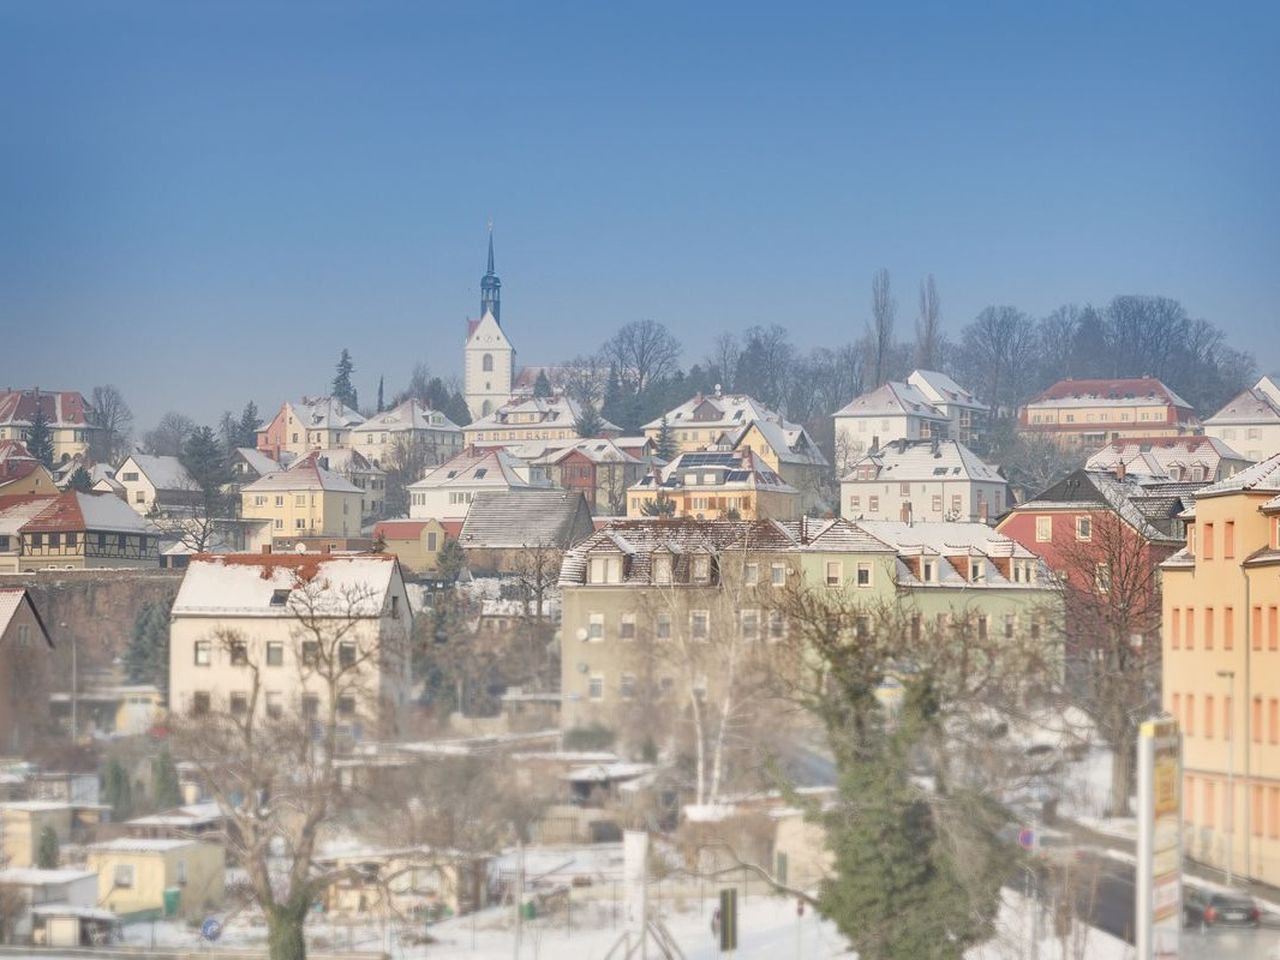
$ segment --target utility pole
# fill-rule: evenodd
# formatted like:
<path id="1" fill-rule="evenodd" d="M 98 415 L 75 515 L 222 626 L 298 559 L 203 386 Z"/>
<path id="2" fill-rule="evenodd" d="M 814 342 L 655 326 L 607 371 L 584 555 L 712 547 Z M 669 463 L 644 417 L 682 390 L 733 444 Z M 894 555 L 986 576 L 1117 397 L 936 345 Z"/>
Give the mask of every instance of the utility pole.
<path id="1" fill-rule="evenodd" d="M 1227 732 L 1227 800 L 1226 804 L 1227 818 L 1226 884 L 1230 887 L 1233 883 L 1233 867 L 1235 822 L 1234 753 L 1235 732 L 1234 713 L 1236 702 L 1234 691 L 1234 682 L 1235 672 L 1231 670 L 1218 670 L 1217 677 L 1229 680 L 1229 708 L 1227 712 L 1228 727 Z"/>

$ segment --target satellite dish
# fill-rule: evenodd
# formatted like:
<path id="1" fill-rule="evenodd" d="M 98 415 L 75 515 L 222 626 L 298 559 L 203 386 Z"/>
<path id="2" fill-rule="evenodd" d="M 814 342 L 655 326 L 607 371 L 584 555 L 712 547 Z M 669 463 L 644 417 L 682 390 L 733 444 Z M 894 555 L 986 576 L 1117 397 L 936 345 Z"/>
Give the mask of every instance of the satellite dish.
<path id="1" fill-rule="evenodd" d="M 300 554 L 305 554 L 307 550 L 305 543 L 299 542 L 295 547 L 295 553 Z"/>

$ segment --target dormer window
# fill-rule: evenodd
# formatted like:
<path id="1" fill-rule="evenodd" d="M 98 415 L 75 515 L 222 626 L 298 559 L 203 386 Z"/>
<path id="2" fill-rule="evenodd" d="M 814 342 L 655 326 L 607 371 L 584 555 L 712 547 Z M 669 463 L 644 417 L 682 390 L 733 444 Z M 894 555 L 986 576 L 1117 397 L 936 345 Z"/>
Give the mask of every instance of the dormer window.
<path id="1" fill-rule="evenodd" d="M 594 584 L 621 583 L 622 557 L 615 555 L 604 555 L 590 558 L 588 566 L 588 582 Z"/>
<path id="2" fill-rule="evenodd" d="M 934 562 L 930 560 L 922 560 L 922 581 L 928 583 L 933 582 L 935 578 L 934 574 L 935 568 Z"/>
<path id="3" fill-rule="evenodd" d="M 710 580 L 710 557 L 705 555 L 693 557 L 692 566 L 692 578 L 694 583 L 708 583 Z"/>
<path id="4" fill-rule="evenodd" d="M 984 581 L 985 573 L 984 561 L 980 560 L 970 560 L 970 581 L 974 583 L 980 583 Z"/>
<path id="5" fill-rule="evenodd" d="M 287 605 L 291 590 L 286 589 L 274 589 L 269 603 L 273 607 L 283 607 Z"/>
<path id="6" fill-rule="evenodd" d="M 668 555 L 659 555 L 654 558 L 653 575 L 654 582 L 658 584 L 670 584 L 672 581 L 672 558 Z"/>

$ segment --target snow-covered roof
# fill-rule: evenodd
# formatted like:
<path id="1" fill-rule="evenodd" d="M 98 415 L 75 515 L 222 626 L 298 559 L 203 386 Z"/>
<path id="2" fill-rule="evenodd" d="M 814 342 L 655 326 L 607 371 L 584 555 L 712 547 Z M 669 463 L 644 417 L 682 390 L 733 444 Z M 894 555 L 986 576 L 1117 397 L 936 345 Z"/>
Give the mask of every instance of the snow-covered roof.
<path id="1" fill-rule="evenodd" d="M 223 818 L 222 810 L 215 801 L 195 804 L 185 805 L 163 813 L 135 818 L 124 822 L 128 826 L 163 826 L 186 827 L 214 823 Z"/>
<path id="2" fill-rule="evenodd" d="M 20 532 L 118 532 L 132 534 L 154 534 L 154 528 L 113 493 L 73 491 L 50 496 L 41 494 L 0 497 L 0 534 L 14 535 Z"/>
<path id="3" fill-rule="evenodd" d="M 870 464 L 876 467 L 876 474 L 871 480 L 877 482 L 917 482 L 947 480 L 966 480 L 1004 484 L 1005 480 L 997 468 L 985 462 L 958 440 L 912 440 L 900 439 L 884 445 L 856 460 L 841 482 L 859 482 L 859 469 Z"/>
<path id="4" fill-rule="evenodd" d="M 394 408 L 374 415 L 353 429 L 354 433 L 399 432 L 414 430 L 429 430 L 451 432 L 460 432 L 461 428 L 450 420 L 442 413 L 429 407 L 416 398 L 410 398 Z"/>
<path id="5" fill-rule="evenodd" d="M 581 492 L 556 489 L 544 490 L 522 489 L 507 491 L 488 491 L 477 494 L 470 506 L 458 540 L 464 548 L 516 548 L 541 544 L 563 549 L 588 535 L 593 530 L 589 510 Z"/>
<path id="6" fill-rule="evenodd" d="M 1272 377 L 1263 376 L 1253 387 L 1241 392 L 1205 421 L 1205 426 L 1234 425 L 1240 424 L 1269 425 L 1280 423 L 1280 385 Z"/>
<path id="7" fill-rule="evenodd" d="M 364 473 L 378 475 L 382 475 L 386 473 L 353 448 L 332 448 L 324 450 L 314 450 L 290 462 L 286 469 L 290 471 L 312 467 L 316 467 L 333 474 L 348 475 Z"/>
<path id="8" fill-rule="evenodd" d="M 580 440 L 546 453 L 540 459 L 546 463 L 558 463 L 575 452 L 595 463 L 618 463 L 640 465 L 641 461 L 622 450 L 612 440 L 605 438 L 594 438 Z"/>
<path id="9" fill-rule="evenodd" d="M 190 491 L 196 488 L 196 483 L 177 456 L 157 456 L 141 454 L 132 454 L 122 463 L 117 475 L 128 471 L 131 463 L 157 490 L 182 491 Z"/>
<path id="10" fill-rule="evenodd" d="M 0 885 L 45 886 L 65 884 L 97 876 L 96 872 L 92 871 L 72 869 L 43 869 L 33 868 L 16 868 L 0 869 Z"/>
<path id="11" fill-rule="evenodd" d="M 223 616 L 294 617 L 299 612 L 295 602 L 304 595 L 308 601 L 308 610 L 321 615 L 379 617 L 396 577 L 396 558 L 389 554 L 331 555 L 317 554 L 228 554 L 224 555 L 196 555 L 188 565 L 172 609 L 172 616 Z M 290 597 L 296 590 L 300 597 Z"/>
<path id="12" fill-rule="evenodd" d="M 572 427 L 582 414 L 582 407 L 573 399 L 566 396 L 552 397 L 531 397 L 508 402 L 487 416 L 473 422 L 464 429 L 468 432 L 483 430 L 533 428 L 550 425 Z M 601 418 L 603 431 L 617 432 L 621 429 L 615 424 Z"/>
<path id="13" fill-rule="evenodd" d="M 98 852 L 105 853 L 117 852 L 146 854 L 167 852 L 196 845 L 199 841 L 193 839 L 171 838 L 145 838 L 120 837 L 87 845 L 84 849 L 90 853 Z"/>
<path id="14" fill-rule="evenodd" d="M 754 421 L 783 419 L 779 415 L 749 395 L 717 393 L 709 396 L 699 393 L 666 413 L 665 417 L 671 427 L 678 429 L 693 426 L 700 428 L 723 428 L 727 430 L 736 430 Z M 661 427 L 663 416 L 644 424 L 642 429 L 655 430 Z M 785 422 L 786 427 L 796 426 Z"/>
<path id="15" fill-rule="evenodd" d="M 907 376 L 906 383 L 914 387 L 937 406 L 948 405 L 968 408 L 973 410 L 984 411 L 990 409 L 978 400 L 972 392 L 962 387 L 946 374 L 936 371 L 916 369 Z"/>
<path id="16" fill-rule="evenodd" d="M 9 810 L 32 813 L 49 812 L 74 809 L 79 805 L 59 801 L 26 800 L 22 801 L 9 801 L 0 803 L 0 810 Z"/>
<path id="17" fill-rule="evenodd" d="M 92 422 L 92 411 L 82 394 L 76 391 L 33 390 L 0 390 L 0 425 L 30 426 L 35 419 L 37 407 L 43 412 L 52 428 L 73 427 L 80 429 L 97 429 Z"/>
<path id="18" fill-rule="evenodd" d="M 304 397 L 299 401 L 292 404 L 295 416 L 306 429 L 348 429 L 364 422 L 364 417 L 332 396 L 314 398 Z"/>
<path id="19" fill-rule="evenodd" d="M 781 493 L 799 493 L 796 489 L 785 481 L 761 458 L 748 449 L 738 451 L 689 451 L 682 453 L 659 471 L 645 475 L 632 489 L 646 489 L 705 488 L 709 490 L 767 489 Z"/>
<path id="20" fill-rule="evenodd" d="M 6 587 L 0 586 L 0 636 L 4 635 L 10 624 L 25 600 L 31 603 L 24 587 Z M 42 631 L 45 635 L 46 642 L 53 646 L 42 621 L 32 602 L 31 608 Z"/>
<path id="21" fill-rule="evenodd" d="M 235 451 L 243 459 L 254 472 L 261 476 L 283 469 L 281 464 L 263 452 L 251 447 L 240 447 Z"/>
<path id="22" fill-rule="evenodd" d="M 757 420 L 743 427 L 733 439 L 732 446 L 736 449 L 742 445 L 754 427 L 781 463 L 821 466 L 828 466 L 827 461 L 817 445 L 803 426 L 786 422 L 778 418 Z"/>
<path id="23" fill-rule="evenodd" d="M 1249 460 L 1219 438 L 1203 435 L 1174 437 L 1124 438 L 1116 439 L 1090 456 L 1085 465 L 1086 469 L 1092 471 L 1113 471 L 1122 463 L 1127 474 L 1158 479 L 1178 479 L 1191 476 L 1191 471 L 1198 467 L 1203 470 L 1202 479 L 1215 478 L 1223 459 L 1243 464 Z"/>
<path id="24" fill-rule="evenodd" d="M 575 767 L 562 775 L 562 779 L 572 782 L 589 783 L 604 783 L 632 779 L 655 770 L 654 764 L 645 763 L 616 761 L 618 762 L 598 763 Z"/>
<path id="25" fill-rule="evenodd" d="M 879 417 L 914 416 L 933 421 L 950 422 L 950 418 L 933 404 L 931 400 L 914 385 L 895 381 L 890 381 L 875 389 L 856 398 L 834 414 L 835 418 L 858 417 Z"/>
<path id="26" fill-rule="evenodd" d="M 1095 407 L 1100 406 L 1148 406 L 1155 402 L 1192 411 L 1191 405 L 1160 380 L 1152 377 L 1108 379 L 1064 379 L 1052 385 L 1028 402 L 1027 408 Z"/>
<path id="27" fill-rule="evenodd" d="M 346 479 L 321 467 L 310 457 L 300 460 L 290 468 L 268 473 L 242 488 L 242 493 L 271 493 L 310 490 L 338 493 L 362 493 L 361 489 Z"/>
<path id="28" fill-rule="evenodd" d="M 481 449 L 468 448 L 449 460 L 426 473 L 423 478 L 410 485 L 409 489 L 426 490 L 449 486 L 466 487 L 490 487 L 497 489 L 538 486 L 523 479 L 519 471 L 523 468 L 523 464 L 505 449 Z"/>
<path id="29" fill-rule="evenodd" d="M 63 903 L 45 903 L 30 906 L 30 913 L 36 916 L 49 917 L 58 917 L 71 916 L 80 918 L 114 923 L 120 922 L 120 918 L 114 913 L 108 910 L 100 908 L 74 905 Z"/>
<path id="30" fill-rule="evenodd" d="M 1197 499 L 1206 497 L 1239 492 L 1280 493 L 1280 454 L 1275 454 L 1267 459 L 1241 470 L 1229 477 L 1201 488 L 1197 493 Z"/>

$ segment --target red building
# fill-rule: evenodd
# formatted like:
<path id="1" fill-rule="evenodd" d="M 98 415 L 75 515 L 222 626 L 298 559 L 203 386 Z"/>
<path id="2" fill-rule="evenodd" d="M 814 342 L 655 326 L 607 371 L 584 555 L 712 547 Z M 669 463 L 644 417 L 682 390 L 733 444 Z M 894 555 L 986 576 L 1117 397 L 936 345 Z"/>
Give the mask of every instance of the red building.
<path id="1" fill-rule="evenodd" d="M 580 440 L 572 445 L 548 453 L 534 462 L 543 466 L 552 483 L 560 488 L 581 493 L 587 502 L 593 515 L 624 515 L 626 511 L 626 490 L 642 478 L 648 466 L 644 461 L 624 451 L 612 439 L 595 438 Z"/>

